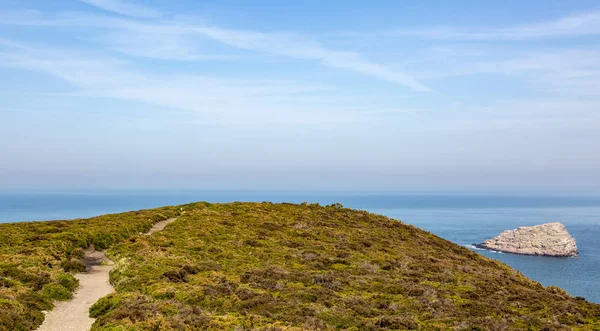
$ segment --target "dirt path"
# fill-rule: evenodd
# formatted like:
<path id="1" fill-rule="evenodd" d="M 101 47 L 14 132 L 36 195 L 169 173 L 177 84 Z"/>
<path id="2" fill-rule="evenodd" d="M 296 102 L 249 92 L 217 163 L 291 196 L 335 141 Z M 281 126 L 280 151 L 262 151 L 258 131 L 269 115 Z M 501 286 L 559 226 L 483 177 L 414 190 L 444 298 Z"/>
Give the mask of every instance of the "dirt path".
<path id="1" fill-rule="evenodd" d="M 155 223 L 151 229 L 146 233 L 146 235 L 150 235 L 156 232 L 161 231 L 169 224 L 175 221 L 178 218 L 171 218 L 169 219 Z"/>
<path id="2" fill-rule="evenodd" d="M 55 308 L 46 314 L 44 322 L 37 331 L 89 331 L 95 320 L 89 317 L 89 308 L 97 301 L 101 298 L 113 292 L 115 290 L 109 282 L 109 273 L 114 266 L 113 262 L 108 259 L 102 251 L 96 251 L 92 245 L 85 253 L 84 261 L 87 267 L 86 272 L 74 275 L 79 281 L 79 286 L 75 293 L 72 300 L 64 302 L 56 302 Z M 149 235 L 156 232 L 161 231 L 169 224 L 175 221 L 176 217 L 156 223 L 145 235 Z"/>

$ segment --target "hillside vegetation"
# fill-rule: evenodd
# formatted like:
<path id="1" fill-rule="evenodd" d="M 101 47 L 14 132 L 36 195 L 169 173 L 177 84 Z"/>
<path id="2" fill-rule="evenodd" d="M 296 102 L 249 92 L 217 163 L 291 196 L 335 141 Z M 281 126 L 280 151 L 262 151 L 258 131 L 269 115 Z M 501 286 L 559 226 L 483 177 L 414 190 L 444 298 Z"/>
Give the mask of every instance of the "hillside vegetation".
<path id="1" fill-rule="evenodd" d="M 90 310 L 91 316 L 97 318 L 92 330 L 443 330 L 600 330 L 600 306 L 572 296 L 555 287 L 545 287 L 503 264 L 485 257 L 414 227 L 386 217 L 344 208 L 338 204 L 330 206 L 259 203 L 240 203 L 220 204 L 196 203 L 181 206 L 104 216 L 85 220 L 10 224 L 0 225 L 0 330 L 29 330 L 40 324 L 43 316 L 40 311 L 51 307 L 51 300 L 67 299 L 77 284 L 71 273 L 80 270 L 83 249 L 92 243 L 101 248 L 108 248 L 108 255 L 117 264 L 110 277 L 116 292 L 99 300 Z M 155 221 L 181 215 L 163 231 L 149 236 L 141 236 Z"/>
<path id="2" fill-rule="evenodd" d="M 169 207 L 102 216 L 93 218 L 68 221 L 29 222 L 8 224 L 0 224 L 0 330 L 33 330 L 45 320 L 42 311 L 52 309 L 54 300 L 69 300 L 78 284 L 72 273 L 86 270 L 83 261 L 84 250 L 92 244 L 98 249 L 104 249 L 139 233 L 148 231 L 154 223 L 179 214 L 180 208 Z"/>
<path id="3" fill-rule="evenodd" d="M 390 329 L 451 330 L 600 330 L 600 306 L 569 295 L 556 287 L 547 288 L 504 265 L 414 227 L 386 217 L 344 208 L 339 205 L 327 206 L 256 203 L 209 204 L 200 203 L 184 206 L 184 214 L 162 232 L 148 237 L 134 237 L 108 251 L 117 265 L 110 278 L 117 292 L 100 300 L 91 309 L 92 316 L 97 318 L 93 330 L 199 330 L 212 329 L 241 330 L 265 329 L 274 330 L 379 330 Z"/>

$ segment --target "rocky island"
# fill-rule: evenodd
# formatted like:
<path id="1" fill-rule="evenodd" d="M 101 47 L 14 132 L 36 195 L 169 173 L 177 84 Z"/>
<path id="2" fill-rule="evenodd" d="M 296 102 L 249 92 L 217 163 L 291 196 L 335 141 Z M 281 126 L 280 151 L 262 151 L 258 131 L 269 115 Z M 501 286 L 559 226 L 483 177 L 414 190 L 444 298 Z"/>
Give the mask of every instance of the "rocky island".
<path id="1" fill-rule="evenodd" d="M 575 239 L 569 234 L 564 225 L 558 222 L 554 222 L 533 226 L 525 226 L 512 230 L 506 230 L 496 237 L 485 241 L 481 244 L 476 246 L 483 248 L 504 252 L 527 255 L 538 255 L 560 257 L 568 257 L 577 256 L 579 252 L 577 248 Z"/>

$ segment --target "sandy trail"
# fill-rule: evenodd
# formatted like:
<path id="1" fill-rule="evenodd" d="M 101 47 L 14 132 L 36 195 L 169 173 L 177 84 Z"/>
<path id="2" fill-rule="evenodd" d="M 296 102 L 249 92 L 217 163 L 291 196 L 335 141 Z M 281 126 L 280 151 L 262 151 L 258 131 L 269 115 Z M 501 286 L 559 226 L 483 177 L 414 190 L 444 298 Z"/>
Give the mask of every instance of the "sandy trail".
<path id="1" fill-rule="evenodd" d="M 85 331 L 90 330 L 95 320 L 89 317 L 89 308 L 97 301 L 101 298 L 113 292 L 115 290 L 109 282 L 109 273 L 114 266 L 113 262 L 108 259 L 102 251 L 96 251 L 92 245 L 85 253 L 84 261 L 87 268 L 86 272 L 74 275 L 79 281 L 79 286 L 74 295 L 73 299 L 69 301 L 55 303 L 55 308 L 46 314 L 44 322 L 37 330 L 40 331 Z M 175 221 L 177 218 L 171 218 L 157 223 L 144 235 L 149 235 L 156 232 L 161 231 L 169 224 Z"/>
<path id="2" fill-rule="evenodd" d="M 146 233 L 146 235 L 150 235 L 156 232 L 161 231 L 169 224 L 175 221 L 178 218 L 171 218 L 169 219 L 155 223 L 151 229 Z"/>

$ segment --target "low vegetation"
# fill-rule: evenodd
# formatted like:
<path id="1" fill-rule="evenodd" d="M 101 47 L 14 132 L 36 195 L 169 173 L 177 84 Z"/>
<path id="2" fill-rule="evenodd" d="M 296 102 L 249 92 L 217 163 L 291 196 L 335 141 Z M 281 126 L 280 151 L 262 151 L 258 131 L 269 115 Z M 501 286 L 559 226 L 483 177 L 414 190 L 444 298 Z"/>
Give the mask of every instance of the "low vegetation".
<path id="1" fill-rule="evenodd" d="M 69 300 L 78 285 L 78 281 L 73 277 L 73 273 L 86 270 L 83 262 L 84 250 L 92 244 L 98 249 L 104 249 L 114 244 L 125 240 L 141 232 L 145 232 L 156 222 L 179 214 L 180 209 L 175 207 L 166 207 L 157 209 L 102 216 L 83 220 L 15 223 L 11 224 L 0 224 L 0 330 L 31 330 L 42 324 L 44 317 L 42 311 L 52 309 L 54 300 Z"/>
<path id="2" fill-rule="evenodd" d="M 91 315 L 97 319 L 92 330 L 252 330 L 256 329 L 281 330 L 525 330 L 600 330 L 600 306 L 572 296 L 555 287 L 545 287 L 503 264 L 485 257 L 414 227 L 386 217 L 344 208 L 338 204 L 330 206 L 257 203 L 199 204 L 184 205 L 185 213 L 162 232 L 146 237 L 134 237 L 111 248 L 108 252 L 117 265 L 110 276 L 117 292 L 100 300 L 91 308 Z"/>
<path id="3" fill-rule="evenodd" d="M 67 300 L 78 284 L 71 274 L 81 270 L 83 249 L 92 244 L 105 249 L 116 265 L 110 275 L 116 292 L 95 302 L 89 314 L 96 319 L 93 330 L 482 330 L 600 330 L 600 306 L 571 296 L 557 287 L 545 287 L 503 264 L 485 257 L 414 227 L 386 217 L 344 208 L 338 204 L 329 206 L 258 203 L 240 203 L 220 204 L 197 203 L 188 205 L 97 217 L 86 220 L 10 224 L 0 225 L 0 330 L 31 330 L 43 320 L 42 310 L 50 309 L 54 300 Z M 155 222 L 176 215 L 181 216 L 163 231 L 140 237 Z"/>

